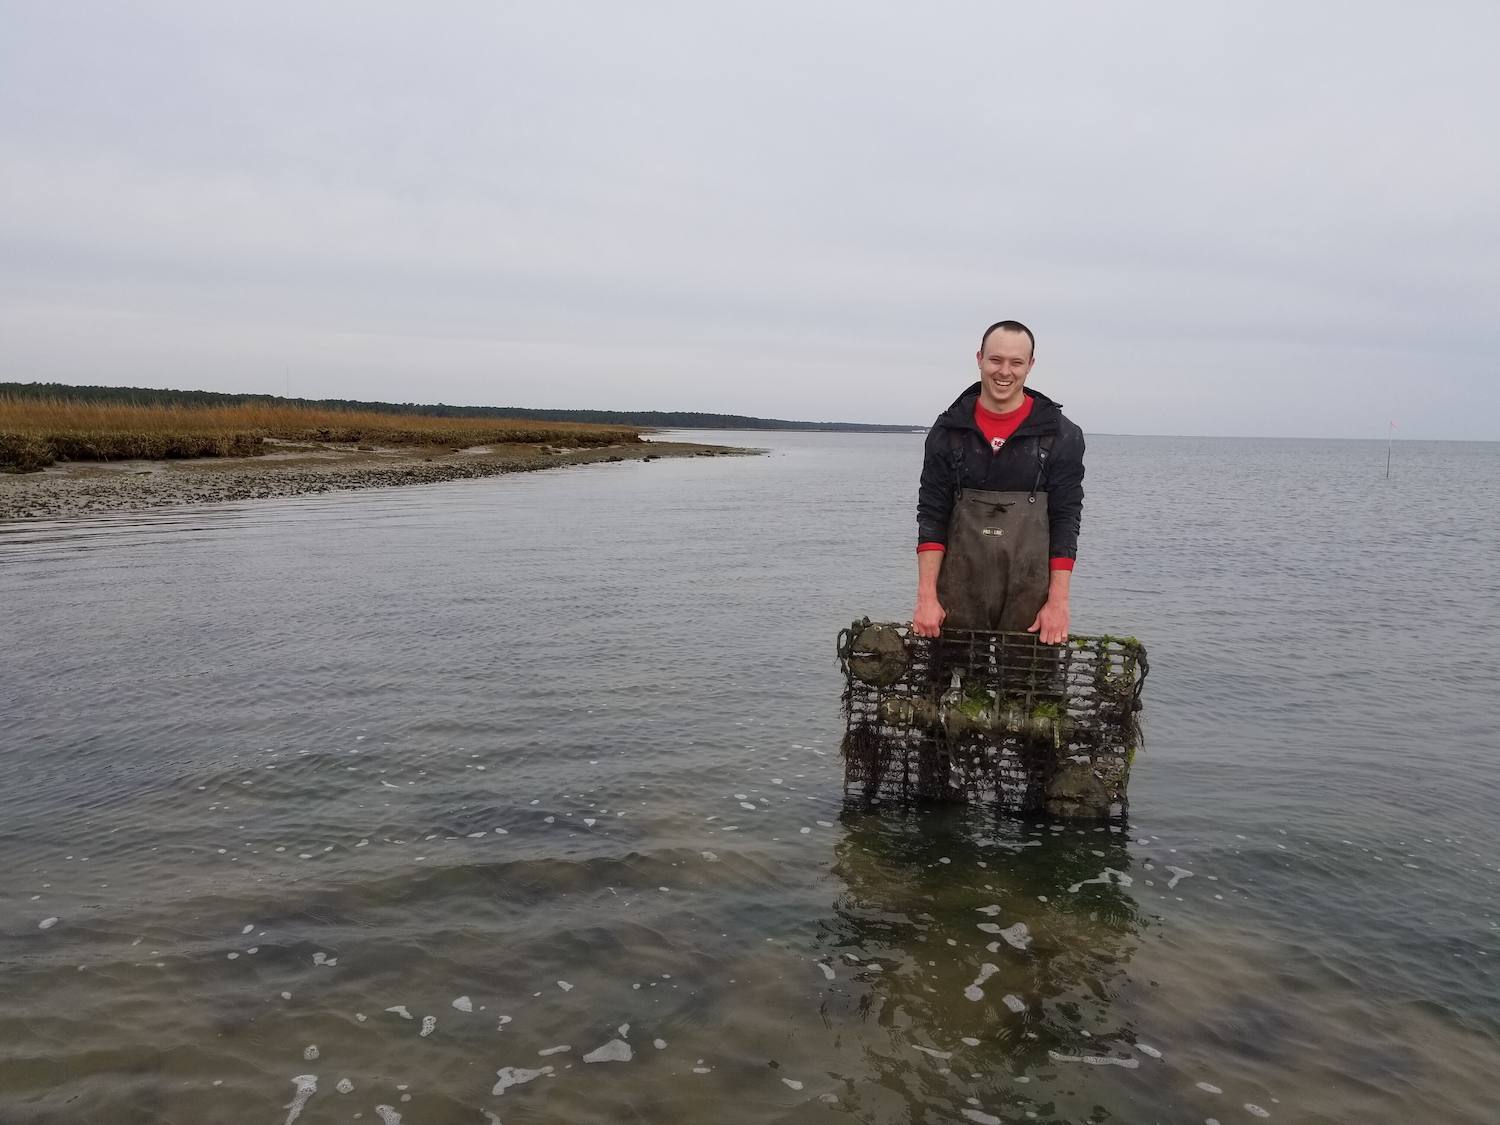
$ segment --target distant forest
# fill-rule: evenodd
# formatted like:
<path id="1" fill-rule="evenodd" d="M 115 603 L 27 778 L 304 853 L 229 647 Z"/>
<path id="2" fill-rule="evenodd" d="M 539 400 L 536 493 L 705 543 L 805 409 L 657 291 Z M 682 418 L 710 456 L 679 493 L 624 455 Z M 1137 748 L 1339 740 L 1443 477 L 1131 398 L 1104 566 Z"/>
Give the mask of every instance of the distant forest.
<path id="1" fill-rule="evenodd" d="M 197 406 L 260 403 L 459 418 L 510 418 L 629 425 L 651 428 L 744 429 L 856 432 L 912 432 L 922 427 L 838 422 L 812 422 L 687 411 L 627 411 L 464 406 L 440 404 L 394 403 L 334 399 L 303 399 L 261 394 L 231 394 L 215 392 L 57 384 L 0 382 L 0 397 L 55 398 L 86 402 Z"/>

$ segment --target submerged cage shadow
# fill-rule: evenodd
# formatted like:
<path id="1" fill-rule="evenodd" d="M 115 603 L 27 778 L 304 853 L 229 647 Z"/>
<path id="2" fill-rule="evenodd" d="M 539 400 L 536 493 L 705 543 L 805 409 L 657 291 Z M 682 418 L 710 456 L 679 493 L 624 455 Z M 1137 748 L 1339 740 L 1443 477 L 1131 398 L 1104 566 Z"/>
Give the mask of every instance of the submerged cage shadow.
<path id="1" fill-rule="evenodd" d="M 939 639 L 917 637 L 908 624 L 872 623 L 866 618 L 839 632 L 838 655 L 846 679 L 842 703 L 847 726 L 842 744 L 846 791 L 870 800 L 985 802 L 1014 813 L 1092 819 L 1125 813 L 1130 769 L 1140 740 L 1141 693 L 1149 665 L 1144 648 L 1134 637 L 1075 636 L 1061 646 L 1043 645 L 1030 633 L 945 630 Z"/>

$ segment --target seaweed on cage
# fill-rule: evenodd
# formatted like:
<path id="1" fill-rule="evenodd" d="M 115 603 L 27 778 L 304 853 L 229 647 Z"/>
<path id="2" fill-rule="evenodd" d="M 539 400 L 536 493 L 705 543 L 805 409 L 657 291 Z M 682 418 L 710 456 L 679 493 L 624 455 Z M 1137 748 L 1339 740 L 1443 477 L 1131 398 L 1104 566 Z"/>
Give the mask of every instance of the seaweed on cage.
<path id="1" fill-rule="evenodd" d="M 846 679 L 843 692 L 845 789 L 871 800 L 988 802 L 1015 813 L 1094 819 L 1125 812 L 1130 768 L 1142 735 L 1139 720 L 1141 693 L 1149 667 L 1144 646 L 1133 637 L 1075 636 L 1062 646 L 1042 645 L 1034 634 L 949 630 L 936 639 L 915 636 L 908 624 L 872 623 L 865 617 L 839 633 L 838 656 Z"/>

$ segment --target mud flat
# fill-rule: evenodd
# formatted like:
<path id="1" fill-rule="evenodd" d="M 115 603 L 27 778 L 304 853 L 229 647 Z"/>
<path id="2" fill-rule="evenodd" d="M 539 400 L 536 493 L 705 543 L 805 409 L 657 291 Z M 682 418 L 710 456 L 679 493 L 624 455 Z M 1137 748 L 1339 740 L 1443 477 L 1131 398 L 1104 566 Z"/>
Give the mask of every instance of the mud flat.
<path id="1" fill-rule="evenodd" d="M 318 443 L 269 442 L 275 451 L 256 457 L 161 461 L 65 462 L 34 473 L 0 473 L 0 520 L 68 518 L 191 504 L 210 504 L 327 492 L 433 483 L 600 462 L 647 461 L 670 457 L 753 455 L 761 450 L 688 443 L 635 442 L 578 448 L 540 443 L 448 448 L 388 448 Z"/>

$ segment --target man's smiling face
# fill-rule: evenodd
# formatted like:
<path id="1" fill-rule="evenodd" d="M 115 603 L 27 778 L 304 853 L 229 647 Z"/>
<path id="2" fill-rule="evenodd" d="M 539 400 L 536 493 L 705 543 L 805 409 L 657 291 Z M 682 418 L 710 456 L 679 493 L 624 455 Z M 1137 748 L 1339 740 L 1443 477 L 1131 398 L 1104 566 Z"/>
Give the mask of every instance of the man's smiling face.
<path id="1" fill-rule="evenodd" d="M 1024 385 L 1034 361 L 1030 339 L 1024 332 L 998 329 L 990 333 L 977 357 L 981 384 L 981 404 L 993 412 L 1004 413 L 1018 408 L 1022 403 Z"/>

